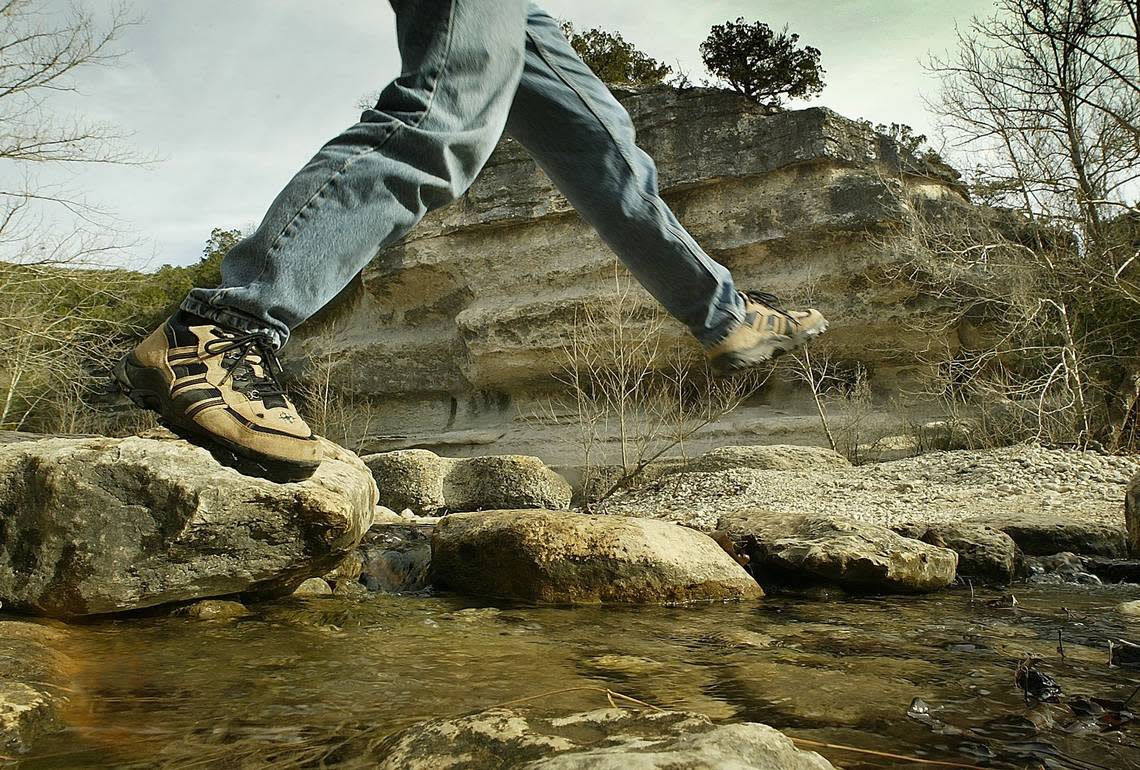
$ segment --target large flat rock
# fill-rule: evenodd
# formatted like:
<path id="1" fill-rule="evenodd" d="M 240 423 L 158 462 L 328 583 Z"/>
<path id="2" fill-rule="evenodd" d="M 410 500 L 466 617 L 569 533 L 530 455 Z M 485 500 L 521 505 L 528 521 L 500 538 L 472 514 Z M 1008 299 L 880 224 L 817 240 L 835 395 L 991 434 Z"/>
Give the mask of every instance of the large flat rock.
<path id="1" fill-rule="evenodd" d="M 835 517 L 800 514 L 785 514 L 762 510 L 751 510 L 727 515 L 721 519 L 717 529 L 727 532 L 737 549 L 751 558 L 750 567 L 761 583 L 832 584 L 856 590 L 879 592 L 920 592 L 938 590 L 950 584 L 955 578 L 958 557 L 954 551 L 902 536 L 882 526 Z"/>
<path id="2" fill-rule="evenodd" d="M 90 438 L 49 438 L 0 446 L 0 599 L 7 608 L 64 618 L 138 609 L 170 602 L 249 591 L 289 591 L 307 578 L 325 573 L 355 547 L 372 522 L 377 492 L 370 472 L 354 454 L 325 441 L 325 458 L 312 477 L 302 482 L 278 483 L 246 475 L 219 463 L 207 450 L 176 438 Z"/>
<path id="3" fill-rule="evenodd" d="M 758 584 L 711 538 L 694 530 L 663 522 L 615 516 L 591 516 L 565 511 L 533 510 L 505 510 L 450 515 L 442 519 L 433 532 L 432 548 L 433 568 L 437 585 L 461 593 L 555 603 L 664 603 L 759 598 L 763 593 Z"/>
<path id="4" fill-rule="evenodd" d="M 1009 535 L 1024 553 L 1031 556 L 1045 556 L 1063 552 L 1112 558 L 1122 558 L 1128 555 L 1128 537 L 1125 528 L 1116 523 L 1093 521 L 1082 521 L 1060 515 L 1040 514 L 1025 514 L 986 522 Z"/>
<path id="5" fill-rule="evenodd" d="M 747 445 L 718 447 L 706 452 L 680 470 L 690 473 L 704 473 L 738 469 L 787 471 L 804 470 L 809 471 L 851 467 L 851 462 L 834 450 L 821 447 L 790 445 Z"/>

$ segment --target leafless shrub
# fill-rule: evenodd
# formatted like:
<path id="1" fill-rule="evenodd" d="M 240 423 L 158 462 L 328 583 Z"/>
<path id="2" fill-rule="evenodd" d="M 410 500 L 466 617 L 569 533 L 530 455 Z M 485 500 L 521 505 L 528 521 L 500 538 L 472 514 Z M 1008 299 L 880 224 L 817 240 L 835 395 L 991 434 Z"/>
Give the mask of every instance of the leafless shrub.
<path id="1" fill-rule="evenodd" d="M 1000 212 L 961 209 L 916 215 L 881 245 L 895 251 L 900 275 L 919 287 L 925 305 L 912 322 L 915 333 L 929 342 L 921 357 L 928 369 L 926 396 L 935 398 L 949 417 L 964 420 L 968 414 L 978 421 L 977 441 L 984 445 L 1001 445 L 1024 440 L 1086 447 L 1093 442 L 1109 443 L 1121 427 L 1122 399 L 1135 394 L 1119 392 L 1121 374 L 1135 368 L 1140 330 L 1124 299 L 1112 284 L 1105 283 L 1094 260 L 1076 250 L 1063 233 L 1052 232 L 1052 241 L 1036 231 L 1026 244 L 1021 224 Z"/>
<path id="2" fill-rule="evenodd" d="M 898 243 L 912 279 L 933 302 L 927 329 L 947 354 L 930 362 L 943 370 L 944 400 L 980 403 L 988 434 L 1000 440 L 1030 440 L 1135 450 L 1140 349 L 1140 214 L 1134 190 L 1140 175 L 1140 31 L 1135 0 L 998 0 L 993 17 L 973 20 L 960 31 L 957 52 L 931 61 L 930 69 L 942 79 L 941 97 L 935 104 L 952 147 L 974 162 L 969 186 L 976 199 L 993 207 L 987 211 L 925 212 L 906 225 Z"/>
<path id="3" fill-rule="evenodd" d="M 686 444 L 695 434 L 732 411 L 762 387 L 769 375 L 769 370 L 757 370 L 726 378 L 715 377 L 695 344 L 663 344 L 663 332 L 669 320 L 657 306 L 647 307 L 637 298 L 628 277 L 615 266 L 614 291 L 601 303 L 580 308 L 563 339 L 561 369 L 557 377 L 566 395 L 552 399 L 539 417 L 545 422 L 572 427 L 582 463 L 586 506 L 598 505 L 637 480 L 651 464 L 671 453 L 686 455 Z"/>
<path id="4" fill-rule="evenodd" d="M 123 300 L 129 280 L 122 271 L 104 270 L 107 255 L 125 245 L 110 219 L 76 193 L 40 182 L 36 170 L 47 166 L 139 162 L 113 127 L 60 116 L 53 109 L 53 95 L 76 90 L 75 76 L 81 70 L 115 60 L 115 42 L 130 21 L 124 6 L 113 7 L 103 24 L 76 7 L 65 13 L 49 13 L 38 0 L 0 0 L 0 168 L 6 181 L 0 188 L 0 339 L 0 427 L 75 432 L 108 425 L 103 414 L 89 405 L 100 388 L 124 325 L 111 317 L 106 308 Z"/>
<path id="5" fill-rule="evenodd" d="M 861 464 L 868 444 L 880 437 L 871 435 L 871 417 L 875 411 L 867 368 L 860 362 L 836 361 L 824 339 L 809 347 L 792 354 L 782 370 L 787 377 L 804 385 L 811 395 L 823 430 L 831 449 L 844 455 L 855 464 Z"/>
<path id="6" fill-rule="evenodd" d="M 353 451 L 361 451 L 367 439 L 369 429 L 376 416 L 376 406 L 355 387 L 351 381 L 339 381 L 334 378 L 335 353 L 309 357 L 303 373 L 289 389 L 297 401 L 299 410 L 314 432 Z"/>

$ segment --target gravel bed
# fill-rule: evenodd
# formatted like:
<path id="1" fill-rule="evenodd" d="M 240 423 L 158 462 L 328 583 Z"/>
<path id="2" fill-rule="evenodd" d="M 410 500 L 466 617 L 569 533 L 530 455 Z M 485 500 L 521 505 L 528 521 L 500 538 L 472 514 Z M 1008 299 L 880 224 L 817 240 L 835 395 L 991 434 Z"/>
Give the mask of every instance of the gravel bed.
<path id="1" fill-rule="evenodd" d="M 645 516 L 712 530 L 721 515 L 735 510 L 758 507 L 787 512 L 834 514 L 890 526 L 914 522 L 977 521 L 991 523 L 1016 514 L 1124 526 L 1123 501 L 1127 483 L 1140 469 L 1140 458 L 1108 456 L 1090 452 L 1020 446 L 991 450 L 967 450 L 929 453 L 918 457 L 856 467 L 808 467 L 792 470 L 759 470 L 740 468 L 711 472 L 682 472 L 671 474 L 625 493 L 604 505 L 603 513 Z"/>

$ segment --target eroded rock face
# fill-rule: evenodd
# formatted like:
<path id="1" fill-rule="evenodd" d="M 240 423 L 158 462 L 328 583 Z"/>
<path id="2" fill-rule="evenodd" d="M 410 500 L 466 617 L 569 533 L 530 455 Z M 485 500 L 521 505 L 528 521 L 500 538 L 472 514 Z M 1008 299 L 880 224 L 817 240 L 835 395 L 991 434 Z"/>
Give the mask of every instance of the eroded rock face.
<path id="1" fill-rule="evenodd" d="M 432 566 L 438 586 L 470 595 L 508 597 L 551 603 L 662 603 L 759 598 L 763 593 L 759 586 L 713 539 L 697 531 L 664 522 L 615 516 L 591 516 L 565 511 L 531 510 L 507 510 L 448 515 L 433 529 Z"/>
<path id="2" fill-rule="evenodd" d="M 896 528 L 899 534 L 954 551 L 958 556 L 957 574 L 975 581 L 1003 585 L 1008 584 L 1018 575 L 1020 552 L 1012 537 L 999 530 L 985 525 L 964 523 L 939 523 L 935 524 L 912 524 Z"/>
<path id="3" fill-rule="evenodd" d="M 774 770 L 835 770 L 829 762 L 814 752 L 797 749 L 790 738 L 759 722 L 716 726 L 704 715 L 682 712 L 632 712 L 619 709 L 607 709 L 552 718 L 501 709 L 495 709 L 451 720 L 433 720 L 416 725 L 384 741 L 374 752 L 380 770 L 445 770 L 449 768 L 508 767 L 530 770 L 608 770 L 685 768 L 689 770 L 717 770 L 753 767 Z"/>
<path id="4" fill-rule="evenodd" d="M 1140 473 L 1137 473 L 1132 479 L 1127 489 L 1125 501 L 1125 513 L 1129 539 L 1129 546 L 1133 555 L 1140 558 Z"/>
<path id="5" fill-rule="evenodd" d="M 363 458 L 375 477 L 380 491 L 382 505 L 396 511 L 410 509 L 425 516 L 445 511 L 458 512 L 513 508 L 566 508 L 570 504 L 572 491 L 566 480 L 535 457 L 516 455 L 453 458 L 441 457 L 427 450 L 411 449 L 368 455 Z"/>
<path id="6" fill-rule="evenodd" d="M 571 438 L 572 429 L 525 417 L 564 387 L 558 380 L 566 361 L 568 333 L 585 311 L 597 311 L 614 303 L 614 254 L 575 212 L 519 144 L 507 138 L 498 147 L 471 188 L 459 201 L 428 214 L 404 241 L 382 250 L 332 308 L 297 331 L 285 355 L 295 372 L 306 356 L 333 357 L 335 382 L 373 400 L 377 408 L 364 444 L 372 451 L 415 447 L 448 448 L 448 454 L 521 452 L 539 454 L 551 462 L 576 462 L 572 452 L 549 437 Z M 811 283 L 820 309 L 835 321 L 827 337 L 837 359 L 863 362 L 874 374 L 876 388 L 890 389 L 912 369 L 926 341 L 906 330 L 915 288 L 892 276 L 891 253 L 878 241 L 919 206 L 962 204 L 952 176 L 909 168 L 896 144 L 860 123 L 821 107 L 770 113 L 740 95 L 720 90 L 658 87 L 617 94 L 636 124 L 638 143 L 656 160 L 662 196 L 705 250 L 732 270 L 739 285 L 794 296 Z M 745 440 L 772 433 L 773 423 L 754 427 L 771 413 L 746 407 L 721 433 Z M 632 318 L 647 318 L 657 307 L 649 295 L 637 287 L 625 301 Z M 679 324 L 668 323 L 661 350 L 675 343 L 695 345 Z M 822 443 L 817 417 L 805 407 L 801 430 Z"/>
<path id="7" fill-rule="evenodd" d="M 754 510 L 731 514 L 721 519 L 717 529 L 727 532 L 739 551 L 751 557 L 750 568 L 762 585 L 769 581 L 793 584 L 833 584 L 857 590 L 883 592 L 922 592 L 942 589 L 954 581 L 958 558 L 954 551 L 904 537 L 878 525 L 831 517 Z"/>
<path id="8" fill-rule="evenodd" d="M 302 482 L 281 484 L 245 475 L 218 463 L 206 450 L 179 439 L 125 438 L 53 438 L 0 446 L 0 598 L 6 607 L 62 618 L 130 610 L 172 602 L 251 591 L 287 592 L 307 578 L 327 572 L 358 543 L 372 522 L 377 490 L 368 470 L 354 454 L 325 441 L 325 459 L 312 477 Z"/>

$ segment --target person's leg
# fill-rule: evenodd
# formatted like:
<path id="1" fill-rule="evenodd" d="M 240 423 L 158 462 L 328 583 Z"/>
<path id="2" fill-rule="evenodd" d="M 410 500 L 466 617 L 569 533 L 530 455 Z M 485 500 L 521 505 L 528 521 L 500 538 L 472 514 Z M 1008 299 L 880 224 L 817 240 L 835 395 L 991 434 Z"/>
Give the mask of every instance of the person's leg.
<path id="1" fill-rule="evenodd" d="M 234 247 L 223 261 L 220 287 L 194 289 L 181 307 L 185 310 L 236 330 L 267 332 L 279 347 L 287 340 L 290 330 L 328 303 L 383 246 L 398 240 L 428 212 L 459 197 L 476 177 L 501 135 L 523 65 L 525 11 L 524 0 L 390 0 L 397 16 L 398 42 L 403 63 L 401 75 L 384 89 L 375 107 L 362 114 L 361 121 L 324 146 L 275 199 L 257 231 Z"/>
<path id="2" fill-rule="evenodd" d="M 591 224 L 645 288 L 705 345 L 715 345 L 743 320 L 745 306 L 728 270 L 708 256 L 679 222 L 658 193 L 656 168 L 652 159 L 635 144 L 635 130 L 626 110 L 572 49 L 555 20 L 531 2 L 528 8 L 525 65 L 506 126 L 507 134 L 518 140 L 587 222 Z"/>
<path id="3" fill-rule="evenodd" d="M 401 237 L 427 212 L 460 196 L 474 179 L 500 138 L 522 68 L 525 21 L 524 0 L 393 0 L 403 67 L 401 75 L 383 91 L 375 108 L 364 112 L 362 120 L 322 148 L 276 199 L 256 232 L 236 246 L 223 260 L 221 287 L 193 289 L 178 312 L 120 361 L 114 373 L 123 390 L 139 405 L 158 412 L 170 426 L 201 436 L 264 464 L 308 471 L 321 462 L 319 444 L 281 386 L 276 351 L 287 340 L 290 330 L 326 304 L 384 245 Z"/>

